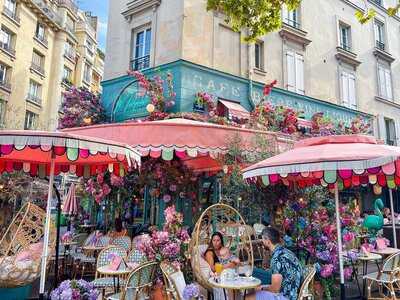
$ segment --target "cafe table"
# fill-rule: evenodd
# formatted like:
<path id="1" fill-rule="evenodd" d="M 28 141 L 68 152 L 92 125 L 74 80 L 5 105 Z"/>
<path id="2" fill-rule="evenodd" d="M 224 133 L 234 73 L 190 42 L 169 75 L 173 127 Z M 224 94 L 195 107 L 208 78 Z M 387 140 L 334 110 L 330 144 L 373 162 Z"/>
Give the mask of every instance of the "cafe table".
<path id="1" fill-rule="evenodd" d="M 389 247 L 387 247 L 387 248 L 379 250 L 373 250 L 370 252 L 377 254 L 378 254 L 384 257 L 385 258 L 393 254 L 400 252 L 400 249 Z"/>
<path id="2" fill-rule="evenodd" d="M 218 277 L 212 277 L 208 280 L 214 287 L 219 288 L 226 290 L 232 290 L 234 293 L 234 300 L 238 298 L 236 297 L 238 292 L 242 291 L 246 292 L 247 290 L 256 288 L 261 285 L 261 281 L 260 279 L 254 277 L 238 276 L 233 279 L 225 279 L 222 283 Z M 227 297 L 225 293 L 225 297 L 227 300 Z"/>
<path id="3" fill-rule="evenodd" d="M 97 268 L 97 272 L 103 275 L 110 276 L 114 277 L 113 278 L 114 292 L 117 293 L 119 292 L 120 286 L 120 277 L 125 276 L 132 272 L 132 268 L 128 267 L 122 269 L 114 270 L 110 269 L 110 267 L 111 266 L 107 265 L 105 266 L 104 266 Z M 116 282 L 116 278 L 117 280 L 117 285 Z"/>

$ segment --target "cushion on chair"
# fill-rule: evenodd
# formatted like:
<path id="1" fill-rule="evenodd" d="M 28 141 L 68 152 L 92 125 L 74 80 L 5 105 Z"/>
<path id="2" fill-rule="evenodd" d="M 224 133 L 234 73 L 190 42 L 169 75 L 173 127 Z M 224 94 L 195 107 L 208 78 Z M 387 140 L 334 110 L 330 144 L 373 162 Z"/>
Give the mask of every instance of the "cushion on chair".
<path id="1" fill-rule="evenodd" d="M 383 282 L 392 283 L 399 281 L 400 281 L 400 278 L 399 278 L 395 276 L 391 276 L 391 275 L 386 273 L 382 273 L 379 279 L 378 278 L 379 272 L 374 272 L 369 274 L 368 273 L 365 277 L 364 275 L 364 279 L 371 280 L 379 282 Z"/>
<path id="2" fill-rule="evenodd" d="M 96 287 L 114 287 L 114 281 L 116 286 L 118 282 L 118 280 L 117 278 L 115 278 L 115 282 L 113 277 L 104 277 L 102 278 L 98 278 L 92 281 L 92 284 Z M 119 279 L 119 282 L 120 287 L 124 285 L 125 285 L 125 280 L 121 279 Z"/>

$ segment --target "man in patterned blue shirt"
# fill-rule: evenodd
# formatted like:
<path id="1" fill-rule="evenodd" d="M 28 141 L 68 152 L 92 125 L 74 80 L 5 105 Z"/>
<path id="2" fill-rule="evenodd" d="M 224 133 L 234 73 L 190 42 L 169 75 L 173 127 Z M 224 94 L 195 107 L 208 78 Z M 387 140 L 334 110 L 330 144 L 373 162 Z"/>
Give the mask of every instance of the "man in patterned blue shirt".
<path id="1" fill-rule="evenodd" d="M 269 272 L 265 270 L 263 276 L 269 273 L 269 279 L 266 280 L 271 284 L 260 286 L 255 294 L 247 296 L 245 300 L 259 300 L 280 299 L 297 300 L 298 292 L 302 282 L 303 272 L 303 268 L 300 262 L 294 253 L 280 245 L 281 238 L 280 237 L 279 231 L 271 227 L 267 227 L 262 231 L 263 245 L 272 252 Z"/>

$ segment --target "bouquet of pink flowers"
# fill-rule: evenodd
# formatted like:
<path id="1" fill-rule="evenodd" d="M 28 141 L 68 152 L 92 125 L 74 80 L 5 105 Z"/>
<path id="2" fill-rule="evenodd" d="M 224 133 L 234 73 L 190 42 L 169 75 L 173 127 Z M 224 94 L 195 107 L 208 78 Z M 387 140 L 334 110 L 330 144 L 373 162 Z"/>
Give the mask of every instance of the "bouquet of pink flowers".
<path id="1" fill-rule="evenodd" d="M 61 240 L 63 243 L 70 242 L 72 240 L 73 234 L 71 231 L 68 231 L 66 232 L 62 235 Z"/>
<path id="2" fill-rule="evenodd" d="M 185 247 L 187 247 L 190 238 L 187 231 L 183 226 L 183 215 L 175 211 L 175 206 L 171 206 L 164 210 L 164 213 L 166 221 L 162 231 L 155 230 L 148 236 L 144 237 L 138 245 L 137 248 L 144 253 L 149 260 L 156 260 L 160 261 L 167 260 L 179 268 L 184 259 L 184 255 Z"/>

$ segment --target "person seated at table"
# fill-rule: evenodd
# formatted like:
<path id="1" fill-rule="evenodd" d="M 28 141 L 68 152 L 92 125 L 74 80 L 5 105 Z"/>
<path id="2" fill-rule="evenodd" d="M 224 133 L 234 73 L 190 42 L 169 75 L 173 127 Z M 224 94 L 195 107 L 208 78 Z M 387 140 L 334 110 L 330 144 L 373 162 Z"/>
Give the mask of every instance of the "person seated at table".
<path id="1" fill-rule="evenodd" d="M 221 260 L 221 250 L 226 247 L 224 247 L 223 235 L 219 232 L 215 232 L 212 236 L 209 244 L 207 249 L 204 254 L 204 257 L 210 267 L 212 272 L 216 272 L 215 264 L 221 264 L 223 269 L 235 268 L 237 264 L 237 262 L 228 262 L 224 264 Z"/>
<path id="2" fill-rule="evenodd" d="M 270 264 L 270 270 L 265 270 L 255 269 L 253 275 L 261 280 L 263 284 L 257 288 L 257 292 L 246 297 L 246 300 L 267 300 L 278 299 L 297 300 L 298 292 L 302 282 L 304 270 L 300 262 L 293 252 L 285 248 L 280 244 L 281 240 L 280 234 L 278 230 L 272 227 L 266 227 L 262 233 L 262 238 L 263 246 L 269 250 L 272 254 Z"/>
<path id="3" fill-rule="evenodd" d="M 240 260 L 230 252 L 230 250 L 226 247 L 222 247 L 220 251 L 220 255 L 219 259 L 221 264 L 223 265 L 227 265 L 231 263 L 234 263 L 236 267 L 236 265 L 240 264 Z"/>

